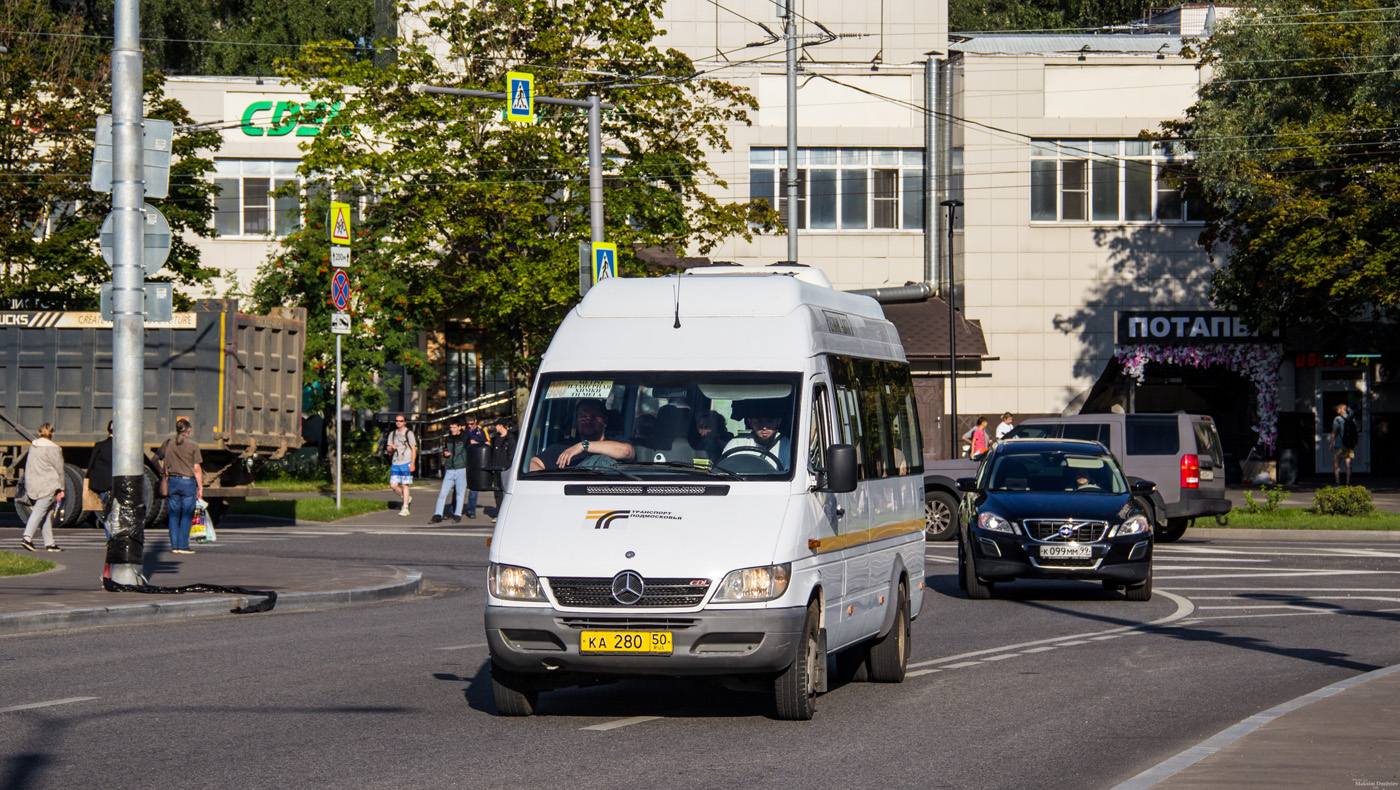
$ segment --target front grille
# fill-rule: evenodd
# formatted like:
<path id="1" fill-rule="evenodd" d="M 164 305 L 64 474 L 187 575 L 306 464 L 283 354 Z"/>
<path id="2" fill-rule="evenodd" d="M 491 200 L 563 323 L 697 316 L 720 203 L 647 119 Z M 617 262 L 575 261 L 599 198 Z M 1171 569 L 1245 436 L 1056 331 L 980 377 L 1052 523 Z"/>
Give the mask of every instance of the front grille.
<path id="1" fill-rule="evenodd" d="M 698 606 L 705 597 L 711 582 L 707 580 L 694 580 L 686 578 L 645 578 L 642 598 L 627 608 L 654 607 L 667 607 L 682 608 Z M 572 577 L 548 578 L 549 585 L 559 605 L 569 607 L 620 607 L 625 606 L 612 597 L 612 578 Z"/>
<path id="2" fill-rule="evenodd" d="M 1094 567 L 1100 561 L 1094 558 L 1038 558 L 1036 564 L 1041 567 Z"/>
<path id="3" fill-rule="evenodd" d="M 1084 521 L 1064 519 L 1028 519 L 1021 522 L 1029 538 L 1043 542 L 1063 543 L 1068 542 L 1088 543 L 1102 540 L 1108 529 L 1107 521 Z M 1061 528 L 1066 526 L 1078 527 L 1067 538 L 1060 534 Z"/>
<path id="4" fill-rule="evenodd" d="M 694 618 L 642 617 L 564 617 L 558 618 L 559 624 L 564 627 L 577 630 L 591 629 L 612 630 L 664 630 L 673 631 L 684 630 L 694 627 L 698 621 Z"/>

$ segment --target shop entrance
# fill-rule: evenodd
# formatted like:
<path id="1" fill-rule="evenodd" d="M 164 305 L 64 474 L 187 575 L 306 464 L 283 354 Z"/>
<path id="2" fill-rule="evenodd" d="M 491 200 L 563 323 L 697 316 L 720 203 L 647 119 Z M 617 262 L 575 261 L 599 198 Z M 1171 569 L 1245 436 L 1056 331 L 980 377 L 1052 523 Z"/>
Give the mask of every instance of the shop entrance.
<path id="1" fill-rule="evenodd" d="M 1365 370 L 1357 368 L 1320 369 L 1314 402 L 1316 406 L 1316 438 L 1315 473 L 1324 476 L 1332 475 L 1333 457 L 1331 446 L 1331 430 L 1337 406 L 1343 403 L 1347 404 L 1360 429 L 1359 440 L 1352 463 L 1352 472 L 1357 475 L 1371 472 L 1370 449 L 1369 413 L 1367 407 L 1367 379 Z"/>

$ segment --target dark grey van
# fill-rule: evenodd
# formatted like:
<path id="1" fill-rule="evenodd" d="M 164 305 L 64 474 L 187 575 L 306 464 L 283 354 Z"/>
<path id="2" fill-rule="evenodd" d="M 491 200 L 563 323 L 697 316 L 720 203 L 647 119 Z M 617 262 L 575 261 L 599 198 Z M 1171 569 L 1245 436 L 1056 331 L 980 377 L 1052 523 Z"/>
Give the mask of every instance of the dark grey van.
<path id="1" fill-rule="evenodd" d="M 1231 502 L 1226 498 L 1223 448 L 1214 423 L 1210 416 L 1176 413 L 1172 414 L 1086 414 L 1025 420 L 1009 436 L 1025 438 L 1079 439 L 1097 441 L 1107 447 L 1119 461 L 1127 477 L 1153 481 L 1157 487 L 1150 503 L 1157 540 L 1167 542 L 1178 540 L 1194 519 L 1208 516 L 1223 517 L 1231 510 Z"/>

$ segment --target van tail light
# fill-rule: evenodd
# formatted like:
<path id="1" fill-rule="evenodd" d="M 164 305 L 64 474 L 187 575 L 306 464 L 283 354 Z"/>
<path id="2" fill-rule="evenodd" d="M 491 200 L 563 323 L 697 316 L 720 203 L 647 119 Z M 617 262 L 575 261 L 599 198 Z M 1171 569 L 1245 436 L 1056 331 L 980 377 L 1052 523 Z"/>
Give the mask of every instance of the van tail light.
<path id="1" fill-rule="evenodd" d="M 1200 476 L 1200 469 L 1198 456 L 1195 454 L 1186 454 L 1182 456 L 1180 464 L 1180 484 L 1182 488 L 1187 488 L 1194 489 L 1199 488 Z"/>

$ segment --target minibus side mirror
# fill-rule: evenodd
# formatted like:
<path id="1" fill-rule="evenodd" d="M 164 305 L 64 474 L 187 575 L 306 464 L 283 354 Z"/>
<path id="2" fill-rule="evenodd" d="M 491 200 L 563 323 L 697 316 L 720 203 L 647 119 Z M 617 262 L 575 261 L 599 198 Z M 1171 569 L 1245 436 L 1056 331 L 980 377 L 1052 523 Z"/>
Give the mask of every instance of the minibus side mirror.
<path id="1" fill-rule="evenodd" d="M 833 444 L 828 447 L 826 455 L 827 466 L 824 470 L 824 480 L 820 490 L 831 493 L 849 493 L 857 488 L 857 463 L 855 446 L 848 444 Z"/>
<path id="2" fill-rule="evenodd" d="M 468 488 L 473 491 L 489 491 L 498 490 L 493 473 L 503 471 L 503 467 L 494 467 L 490 465 L 491 446 L 484 444 L 470 444 L 467 449 L 467 480 Z"/>

